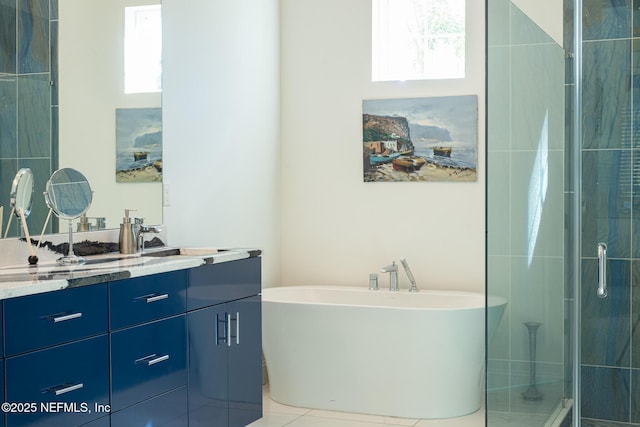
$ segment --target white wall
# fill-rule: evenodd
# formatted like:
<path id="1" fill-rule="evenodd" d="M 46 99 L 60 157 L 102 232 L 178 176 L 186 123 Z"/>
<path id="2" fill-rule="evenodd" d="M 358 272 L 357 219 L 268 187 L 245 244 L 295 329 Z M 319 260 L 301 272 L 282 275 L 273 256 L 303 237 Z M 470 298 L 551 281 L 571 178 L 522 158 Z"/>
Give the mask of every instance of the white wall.
<path id="1" fill-rule="evenodd" d="M 115 114 L 116 108 L 153 108 L 161 106 L 161 94 L 124 94 L 124 7 L 157 4 L 157 0 L 105 0 L 89 2 L 85 0 L 59 0 L 59 101 L 60 105 L 59 118 L 60 139 L 59 160 L 60 167 L 73 167 L 82 172 L 87 178 L 94 192 L 93 204 L 86 215 L 107 217 L 107 228 L 117 228 L 122 219 L 125 208 L 138 209 L 133 216 L 145 218 L 147 224 L 162 224 L 162 185 L 158 183 L 116 183 Z M 65 220 L 61 230 L 67 225 Z"/>
<path id="2" fill-rule="evenodd" d="M 163 109 L 164 183 L 169 185 L 170 206 L 164 207 L 164 222 L 169 226 L 169 242 L 180 245 L 249 246 L 263 249 L 263 283 L 268 286 L 279 282 L 280 254 L 280 228 L 279 61 L 278 0 L 163 0 Z"/>
<path id="3" fill-rule="evenodd" d="M 485 163 L 484 120 L 484 1 L 467 1 L 467 76 L 465 80 L 393 82 L 371 83 L 371 0 L 281 0 L 282 170 L 282 284 L 341 284 L 367 286 L 369 273 L 403 256 L 407 258 L 420 287 L 484 291 L 485 240 L 484 191 Z M 479 120 L 478 181 L 474 183 L 362 183 L 362 99 L 441 96 L 477 94 L 479 98 Z M 401 287 L 407 288 L 407 278 L 401 273 Z M 385 287 L 389 278 L 383 277 L 380 283 Z"/>
<path id="4" fill-rule="evenodd" d="M 256 246 L 264 249 L 264 287 L 281 284 L 338 283 L 366 286 L 368 274 L 402 255 L 408 258 L 421 287 L 484 291 L 484 3 L 468 2 L 467 76 L 466 80 L 394 83 L 372 83 L 370 79 L 370 0 L 281 0 L 279 13 L 277 0 L 164 0 L 164 109 L 165 183 L 169 185 L 171 206 L 163 208 L 172 244 L 235 246 Z M 362 183 L 361 147 L 362 99 L 455 95 L 479 94 L 479 180 L 475 183 Z M 406 278 L 401 276 L 401 285 L 407 287 Z"/>
<path id="5" fill-rule="evenodd" d="M 561 46 L 563 46 L 563 34 L 564 2 L 556 0 L 512 0 L 513 4 L 519 8 L 547 33 L 551 37 Z"/>

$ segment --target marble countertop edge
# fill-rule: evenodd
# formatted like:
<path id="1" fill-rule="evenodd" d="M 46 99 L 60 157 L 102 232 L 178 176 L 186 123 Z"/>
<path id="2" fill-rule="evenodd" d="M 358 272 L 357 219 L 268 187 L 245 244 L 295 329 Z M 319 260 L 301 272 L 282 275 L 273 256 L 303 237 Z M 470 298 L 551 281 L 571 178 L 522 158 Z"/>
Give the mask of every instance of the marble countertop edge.
<path id="1" fill-rule="evenodd" d="M 48 263 L 37 266 L 11 266 L 0 269 L 0 300 L 76 287 L 150 275 L 184 269 L 194 268 L 206 264 L 218 263 L 244 259 L 261 255 L 261 251 L 256 249 L 233 249 L 211 254 L 191 255 L 171 255 L 159 257 L 138 254 L 127 256 L 120 256 L 120 254 L 109 254 L 92 257 L 87 257 L 87 264 L 75 266 L 62 266 L 55 263 Z"/>

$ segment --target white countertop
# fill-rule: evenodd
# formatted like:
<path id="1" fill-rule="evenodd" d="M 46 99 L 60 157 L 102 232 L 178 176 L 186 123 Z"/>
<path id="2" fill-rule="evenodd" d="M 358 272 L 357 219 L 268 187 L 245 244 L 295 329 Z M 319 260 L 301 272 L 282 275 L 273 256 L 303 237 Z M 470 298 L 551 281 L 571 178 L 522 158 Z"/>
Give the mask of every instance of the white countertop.
<path id="1" fill-rule="evenodd" d="M 161 252 L 172 248 L 158 248 L 160 249 L 146 251 L 144 257 L 139 254 L 127 255 L 113 253 L 85 257 L 87 263 L 79 265 L 61 265 L 54 261 L 46 261 L 34 266 L 21 265 L 0 267 L 0 299 L 3 299 L 111 281 L 191 268 L 206 264 L 225 262 L 259 256 L 261 251 L 253 249 L 230 249 L 222 251 L 204 248 L 192 248 L 188 250 L 183 250 L 183 254 L 158 257 L 148 255 L 154 252 Z"/>

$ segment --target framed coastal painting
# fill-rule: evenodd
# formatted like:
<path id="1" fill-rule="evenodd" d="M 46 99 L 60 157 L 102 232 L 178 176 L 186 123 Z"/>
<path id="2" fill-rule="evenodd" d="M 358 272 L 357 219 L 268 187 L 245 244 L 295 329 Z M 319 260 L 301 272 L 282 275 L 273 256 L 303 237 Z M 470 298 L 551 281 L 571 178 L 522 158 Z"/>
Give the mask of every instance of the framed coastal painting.
<path id="1" fill-rule="evenodd" d="M 478 109 L 477 95 L 439 97 L 364 100 L 362 105 L 363 115 L 363 178 L 365 182 L 394 182 L 413 181 L 464 182 L 477 181 Z"/>
<path id="2" fill-rule="evenodd" d="M 116 182 L 123 183 L 152 182 L 162 182 L 162 141 L 161 108 L 129 108 L 125 109 L 116 109 Z"/>

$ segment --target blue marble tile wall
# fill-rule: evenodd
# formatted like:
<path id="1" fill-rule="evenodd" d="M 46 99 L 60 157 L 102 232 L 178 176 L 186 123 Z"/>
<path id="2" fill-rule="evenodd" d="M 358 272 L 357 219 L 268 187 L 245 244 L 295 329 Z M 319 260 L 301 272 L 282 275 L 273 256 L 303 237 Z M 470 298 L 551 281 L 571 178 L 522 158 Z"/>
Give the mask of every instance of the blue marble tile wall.
<path id="1" fill-rule="evenodd" d="M 583 200 L 581 248 L 582 266 L 582 322 L 581 409 L 584 425 L 603 425 L 610 422 L 618 422 L 620 426 L 640 426 L 640 263 L 640 119 L 640 0 L 583 0 L 583 13 L 582 148 L 582 190 Z M 596 246 L 599 241 L 608 244 L 609 264 L 608 269 L 609 297 L 600 300 L 596 295 L 597 271 Z"/>
<path id="2" fill-rule="evenodd" d="M 41 195 L 48 177 L 58 167 L 57 100 L 57 0 L 0 0 L 0 205 L 5 207 L 2 221 L 5 227 L 8 221 L 10 192 L 13 177 L 20 168 L 30 167 L 34 175 L 34 195 L 32 212 L 27 221 L 32 234 L 39 234 L 44 224 L 48 210 Z M 8 236 L 20 235 L 17 221 L 12 221 L 13 225 Z M 54 231 L 49 224 L 47 232 Z"/>

